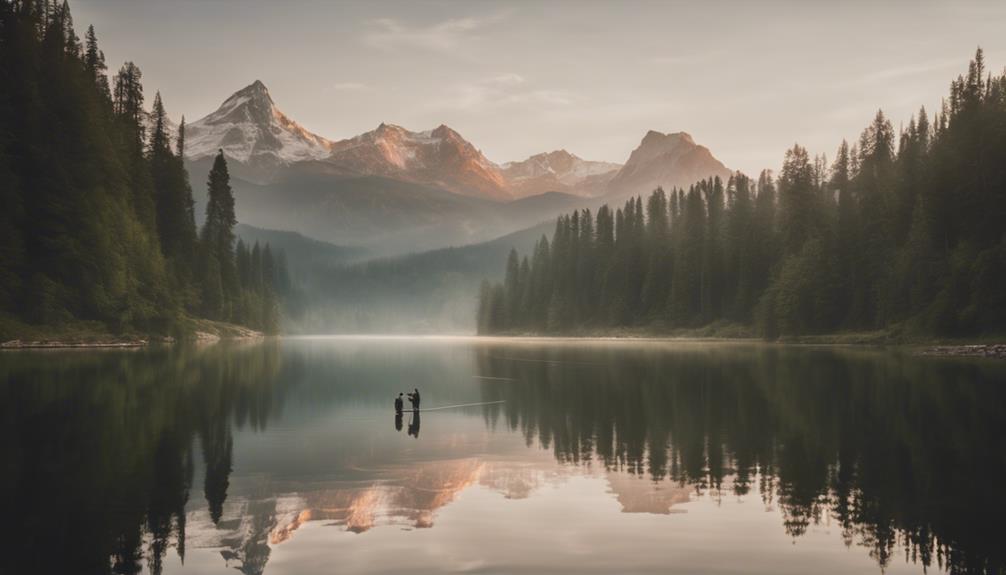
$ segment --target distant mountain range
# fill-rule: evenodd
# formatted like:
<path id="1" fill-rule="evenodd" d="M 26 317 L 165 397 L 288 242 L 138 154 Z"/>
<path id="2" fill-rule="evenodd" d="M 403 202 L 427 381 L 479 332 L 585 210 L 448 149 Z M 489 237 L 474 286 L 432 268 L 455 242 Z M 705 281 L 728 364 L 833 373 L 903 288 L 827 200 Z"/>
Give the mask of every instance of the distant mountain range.
<path id="1" fill-rule="evenodd" d="M 604 194 L 607 184 L 622 166 L 614 163 L 584 160 L 564 150 L 538 154 L 523 161 L 505 163 L 501 166 L 503 175 L 514 194 L 518 196 L 530 196 L 552 191 L 559 191 L 587 197 L 592 197 Z"/>
<path id="2" fill-rule="evenodd" d="M 538 154 L 524 160 L 498 165 L 446 124 L 431 130 L 416 132 L 384 122 L 374 130 L 336 142 L 309 131 L 280 110 L 261 81 L 257 81 L 228 97 L 216 111 L 186 126 L 186 159 L 201 215 L 206 175 L 218 149 L 227 156 L 237 196 L 238 220 L 262 228 L 290 230 L 342 245 L 368 246 L 375 254 L 392 254 L 488 240 L 538 223 L 579 206 L 592 206 L 604 201 L 621 202 L 626 196 L 647 193 L 658 185 L 682 187 L 709 176 L 727 177 L 730 171 L 686 133 L 662 134 L 650 131 L 624 165 L 586 160 L 564 150 Z"/>

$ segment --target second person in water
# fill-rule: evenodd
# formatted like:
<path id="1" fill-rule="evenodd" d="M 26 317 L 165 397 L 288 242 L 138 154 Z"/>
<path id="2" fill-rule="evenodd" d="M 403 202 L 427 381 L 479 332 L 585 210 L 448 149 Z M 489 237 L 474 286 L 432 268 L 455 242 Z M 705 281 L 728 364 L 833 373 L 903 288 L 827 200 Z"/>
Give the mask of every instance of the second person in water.
<path id="1" fill-rule="evenodd" d="M 420 411 L 420 395 L 417 388 L 414 388 L 414 390 L 412 393 L 408 393 L 407 396 L 412 406 L 413 411 Z"/>

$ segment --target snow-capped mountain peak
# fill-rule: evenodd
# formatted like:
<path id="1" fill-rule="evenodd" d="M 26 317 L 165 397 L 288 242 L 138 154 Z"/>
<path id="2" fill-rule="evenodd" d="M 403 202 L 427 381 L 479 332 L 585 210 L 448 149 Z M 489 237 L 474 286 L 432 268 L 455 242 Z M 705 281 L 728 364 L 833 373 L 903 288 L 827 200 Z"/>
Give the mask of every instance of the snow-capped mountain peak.
<path id="1" fill-rule="evenodd" d="M 504 176 L 513 188 L 522 196 L 539 194 L 549 191 L 562 191 L 587 196 L 596 195 L 603 191 L 603 185 L 621 166 L 615 163 L 585 160 L 563 149 L 537 154 L 522 161 L 505 163 L 501 166 Z"/>
<path id="2" fill-rule="evenodd" d="M 486 158 L 481 152 L 454 130 L 443 124 L 432 130 L 414 132 L 397 125 L 382 122 L 376 129 L 332 144 L 328 161 L 350 171 L 362 174 L 389 176 L 444 189 L 463 195 L 487 197 L 495 199 L 510 199 L 510 194 L 498 167 Z"/>
<path id="3" fill-rule="evenodd" d="M 615 163 L 585 160 L 563 149 L 537 154 L 521 162 L 509 162 L 501 166 L 506 172 L 509 179 L 516 181 L 549 175 L 554 175 L 557 180 L 567 185 L 572 185 L 587 177 L 606 173 L 619 169 L 620 165 Z"/>
<path id="4" fill-rule="evenodd" d="M 215 155 L 220 148 L 229 159 L 248 164 L 253 162 L 273 165 L 283 165 L 299 161 L 326 158 L 331 152 L 332 142 L 307 130 L 280 111 L 272 99 L 266 86 L 258 80 L 236 92 L 224 101 L 218 109 L 205 117 L 187 126 L 186 131 L 186 155 L 190 160 Z"/>

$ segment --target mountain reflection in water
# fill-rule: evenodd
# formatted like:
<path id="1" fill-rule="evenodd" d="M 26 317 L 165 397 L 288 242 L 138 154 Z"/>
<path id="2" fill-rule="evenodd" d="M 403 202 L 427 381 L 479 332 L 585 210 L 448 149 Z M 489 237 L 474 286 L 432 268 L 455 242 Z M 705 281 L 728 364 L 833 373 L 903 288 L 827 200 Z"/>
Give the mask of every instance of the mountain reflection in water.
<path id="1" fill-rule="evenodd" d="M 607 523 L 586 525 L 613 538 L 633 536 L 632 527 L 603 510 L 612 503 L 621 513 L 660 517 L 668 530 L 700 520 L 696 502 L 752 502 L 782 518 L 775 522 L 795 543 L 822 524 L 883 570 L 900 564 L 956 572 L 994 572 L 1004 570 L 1004 496 L 996 486 L 1006 469 L 1006 367 L 997 362 L 925 359 L 899 353 L 731 344 L 606 343 L 451 340 L 421 342 L 335 339 L 113 352 L 4 353 L 0 355 L 3 473 L 0 477 L 7 513 L 21 522 L 6 537 L 0 572 L 150 573 L 219 571 L 268 572 L 274 551 L 296 543 L 308 524 L 357 535 L 348 548 L 363 550 L 383 527 L 440 533 L 438 515 L 479 489 L 530 510 L 583 488 L 578 478 L 604 482 L 603 499 L 589 499 Z M 423 426 L 409 437 L 392 422 L 391 399 L 412 386 L 421 389 L 426 406 L 498 401 L 502 403 L 424 414 Z M 520 527 L 547 541 L 549 525 L 527 523 Z M 725 531 L 707 533 L 732 544 Z"/>
<path id="2" fill-rule="evenodd" d="M 882 568 L 888 565 L 899 549 L 913 562 L 963 572 L 997 571 L 1004 569 L 1003 491 L 994 487 L 1006 472 L 1006 389 L 1001 365 L 929 361 L 917 357 L 852 351 L 740 347 L 727 354 L 717 349 L 675 353 L 628 352 L 601 348 L 585 352 L 561 348 L 522 351 L 529 361 L 498 357 L 490 349 L 479 352 L 479 372 L 485 376 L 511 378 L 510 384 L 482 383 L 486 400 L 506 400 L 502 407 L 485 411 L 490 425 L 504 424 L 521 432 L 529 442 L 551 449 L 558 460 L 575 464 L 592 464 L 693 488 L 696 493 L 721 492 L 729 479 L 731 494 L 745 496 L 756 479 L 766 505 L 775 500 L 783 511 L 785 531 L 795 537 L 828 518 L 838 521 L 845 543 L 866 547 Z M 605 355 L 603 366 L 577 367 L 580 358 L 596 361 Z"/>

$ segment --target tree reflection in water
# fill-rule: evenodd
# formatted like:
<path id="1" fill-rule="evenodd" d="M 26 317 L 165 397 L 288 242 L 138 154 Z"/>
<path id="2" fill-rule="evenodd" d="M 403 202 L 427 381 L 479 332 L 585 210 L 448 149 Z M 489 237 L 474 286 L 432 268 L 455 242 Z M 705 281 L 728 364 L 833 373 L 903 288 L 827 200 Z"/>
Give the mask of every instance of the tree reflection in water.
<path id="1" fill-rule="evenodd" d="M 313 414 L 329 422 L 339 406 L 351 412 L 365 406 L 386 406 L 406 378 L 441 402 L 505 401 L 479 408 L 488 428 L 521 434 L 534 451 L 508 455 L 518 471 L 545 448 L 567 467 L 590 466 L 620 472 L 609 481 L 624 511 L 668 512 L 689 493 L 759 498 L 782 511 L 785 530 L 795 538 L 825 520 L 839 525 L 847 545 L 863 546 L 883 568 L 902 552 L 908 561 L 958 572 L 1003 571 L 1006 500 L 998 485 L 1006 469 L 1006 363 L 926 359 L 893 353 L 748 345 L 562 344 L 417 344 L 396 348 L 387 343 L 334 343 L 322 341 L 295 343 L 296 353 L 273 342 L 244 346 L 154 349 L 130 353 L 68 352 L 4 355 L 0 367 L 0 486 L 9 523 L 0 560 L 0 573 L 116 573 L 159 572 L 172 552 L 185 560 L 187 504 L 190 510 L 189 545 L 218 549 L 226 562 L 246 573 L 262 573 L 275 543 L 287 540 L 304 521 L 326 520 L 362 533 L 381 520 L 380 512 L 416 527 L 432 527 L 434 513 L 478 481 L 518 499 L 533 491 L 536 475 L 520 480 L 491 465 L 492 452 L 475 440 L 467 452 L 439 418 L 430 418 L 419 442 L 389 429 L 385 417 L 326 428 L 343 434 L 316 458 L 285 454 L 284 481 L 251 496 L 232 493 L 236 429 L 264 430 L 285 404 L 312 406 L 288 417 Z M 632 474 L 669 487 L 658 498 L 622 483 Z M 389 444 L 362 442 L 379 428 L 391 434 Z M 207 524 L 218 537 L 209 545 L 194 535 Z M 407 441 L 412 459 L 397 461 L 400 442 Z M 410 416 L 407 433 L 418 435 L 419 417 Z M 203 468 L 202 486 L 193 482 Z"/>
<path id="2" fill-rule="evenodd" d="M 744 496 L 756 480 L 767 505 L 774 501 L 782 509 L 786 532 L 796 538 L 829 517 L 839 523 L 846 544 L 864 546 L 883 569 L 900 549 L 910 561 L 955 572 L 999 572 L 1006 567 L 1004 552 L 1006 504 L 1000 482 L 1006 474 L 1006 391 L 1001 364 L 924 359 L 907 355 L 830 349 L 816 350 L 742 346 L 728 352 L 686 346 L 675 351 L 612 346 L 591 348 L 529 346 L 505 351 L 485 346 L 478 353 L 479 380 L 485 401 L 506 400 L 482 410 L 490 428 L 504 425 L 523 433 L 528 443 L 551 449 L 558 461 L 624 471 L 692 487 L 699 493 L 720 493 L 726 478 L 736 496 Z"/>
<path id="3" fill-rule="evenodd" d="M 5 552 L 0 559 L 0 573 L 109 573 L 137 573 L 144 567 L 159 574 L 164 556 L 172 546 L 184 561 L 185 547 L 185 510 L 193 480 L 193 446 L 198 438 L 207 472 L 203 489 L 213 521 L 219 521 L 232 468 L 233 426 L 263 429 L 283 398 L 282 390 L 273 389 L 281 365 L 278 347 L 268 342 L 240 347 L 228 345 L 182 349 L 157 349 L 128 353 L 62 352 L 6 355 L 0 366 L 0 447 L 4 467 L 0 477 L 5 512 L 13 527 L 4 538 Z"/>

